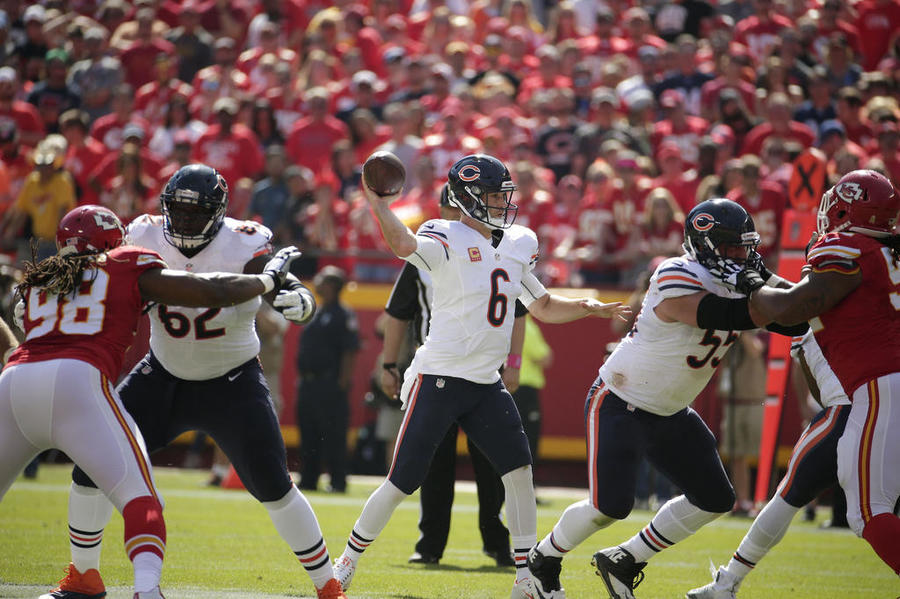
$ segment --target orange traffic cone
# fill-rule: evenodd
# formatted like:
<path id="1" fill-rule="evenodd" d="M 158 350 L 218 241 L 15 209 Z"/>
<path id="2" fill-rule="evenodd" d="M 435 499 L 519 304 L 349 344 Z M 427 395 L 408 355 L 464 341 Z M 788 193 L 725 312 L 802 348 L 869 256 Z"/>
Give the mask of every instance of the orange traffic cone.
<path id="1" fill-rule="evenodd" d="M 229 467 L 228 474 L 224 478 L 221 484 L 221 488 L 228 489 L 243 490 L 245 488 L 233 465 Z"/>

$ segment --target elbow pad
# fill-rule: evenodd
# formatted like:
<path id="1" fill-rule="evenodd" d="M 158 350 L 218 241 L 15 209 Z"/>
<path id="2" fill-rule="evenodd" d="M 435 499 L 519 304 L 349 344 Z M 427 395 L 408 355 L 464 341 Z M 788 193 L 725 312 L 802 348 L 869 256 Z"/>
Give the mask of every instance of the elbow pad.
<path id="1" fill-rule="evenodd" d="M 740 298 L 732 299 L 721 297 L 712 293 L 708 293 L 699 302 L 696 316 L 698 327 L 702 329 L 710 329 L 727 331 L 748 330 L 759 328 L 753 321 L 749 312 L 749 298 Z"/>
<path id="2" fill-rule="evenodd" d="M 765 327 L 768 331 L 782 335 L 791 337 L 802 336 L 809 330 L 809 326 L 808 322 L 804 322 L 794 325 L 783 325 L 773 322 Z"/>

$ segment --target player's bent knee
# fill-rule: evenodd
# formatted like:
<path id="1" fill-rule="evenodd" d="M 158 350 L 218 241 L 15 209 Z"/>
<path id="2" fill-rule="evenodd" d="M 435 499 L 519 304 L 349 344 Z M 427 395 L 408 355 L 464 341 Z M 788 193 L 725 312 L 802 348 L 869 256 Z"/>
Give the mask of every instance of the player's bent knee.
<path id="1" fill-rule="evenodd" d="M 81 468 L 76 465 L 73 469 L 72 474 L 72 481 L 76 484 L 83 487 L 97 488 L 97 486 L 90 478 Z"/>
<path id="2" fill-rule="evenodd" d="M 149 552 L 164 558 L 166 539 L 166 529 L 161 505 L 157 498 L 152 496 L 142 496 L 132 500 L 126 504 L 122 511 L 124 523 L 124 536 L 126 553 L 131 561 L 138 553 Z"/>
<path id="3" fill-rule="evenodd" d="M 616 520 L 623 520 L 628 517 L 632 510 L 634 505 L 634 498 L 630 497 L 624 498 L 602 500 L 591 506 L 598 511 L 604 522 L 607 522 L 609 518 Z"/>
<path id="4" fill-rule="evenodd" d="M 736 499 L 736 495 L 733 488 L 729 486 L 727 489 L 724 488 L 715 493 L 711 493 L 701 497 L 690 497 L 689 501 L 698 508 L 704 511 L 719 514 L 729 513 L 733 509 Z"/>

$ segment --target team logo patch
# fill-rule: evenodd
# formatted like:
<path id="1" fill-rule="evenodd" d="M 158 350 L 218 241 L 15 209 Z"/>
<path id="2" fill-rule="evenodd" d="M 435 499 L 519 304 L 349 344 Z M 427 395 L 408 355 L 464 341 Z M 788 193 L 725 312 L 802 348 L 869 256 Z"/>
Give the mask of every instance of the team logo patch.
<path id="1" fill-rule="evenodd" d="M 480 168 L 474 165 L 465 165 L 458 171 L 458 176 L 461 181 L 468 182 L 474 181 L 479 178 L 480 174 Z"/>
<path id="2" fill-rule="evenodd" d="M 469 257 L 471 262 L 477 262 L 482 260 L 480 249 L 476 247 L 469 247 L 468 250 Z"/>
<path id="3" fill-rule="evenodd" d="M 706 213 L 698 213 L 694 218 L 692 222 L 693 227 L 698 231 L 706 231 L 712 228 L 715 224 L 715 220 L 710 214 Z"/>

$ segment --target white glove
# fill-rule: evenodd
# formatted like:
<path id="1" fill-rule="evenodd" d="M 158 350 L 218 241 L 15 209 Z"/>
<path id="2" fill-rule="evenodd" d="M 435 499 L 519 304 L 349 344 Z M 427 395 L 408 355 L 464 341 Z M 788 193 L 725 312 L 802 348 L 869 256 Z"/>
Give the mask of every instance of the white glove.
<path id="1" fill-rule="evenodd" d="M 26 310 L 24 301 L 20 299 L 14 307 L 14 311 L 13 318 L 15 326 L 20 330 L 24 332 L 24 322 L 25 310 Z"/>
<path id="2" fill-rule="evenodd" d="M 270 277 L 274 286 L 266 286 L 267 292 L 273 288 L 278 290 L 284 283 L 293 260 L 301 256 L 302 253 L 294 246 L 288 246 L 280 250 L 264 265 L 262 274 Z"/>
<path id="3" fill-rule="evenodd" d="M 288 320 L 297 323 L 302 323 L 308 320 L 313 314 L 315 310 L 315 303 L 310 293 L 304 289 L 296 289 L 292 290 L 280 290 L 273 301 L 273 306 Z"/>

